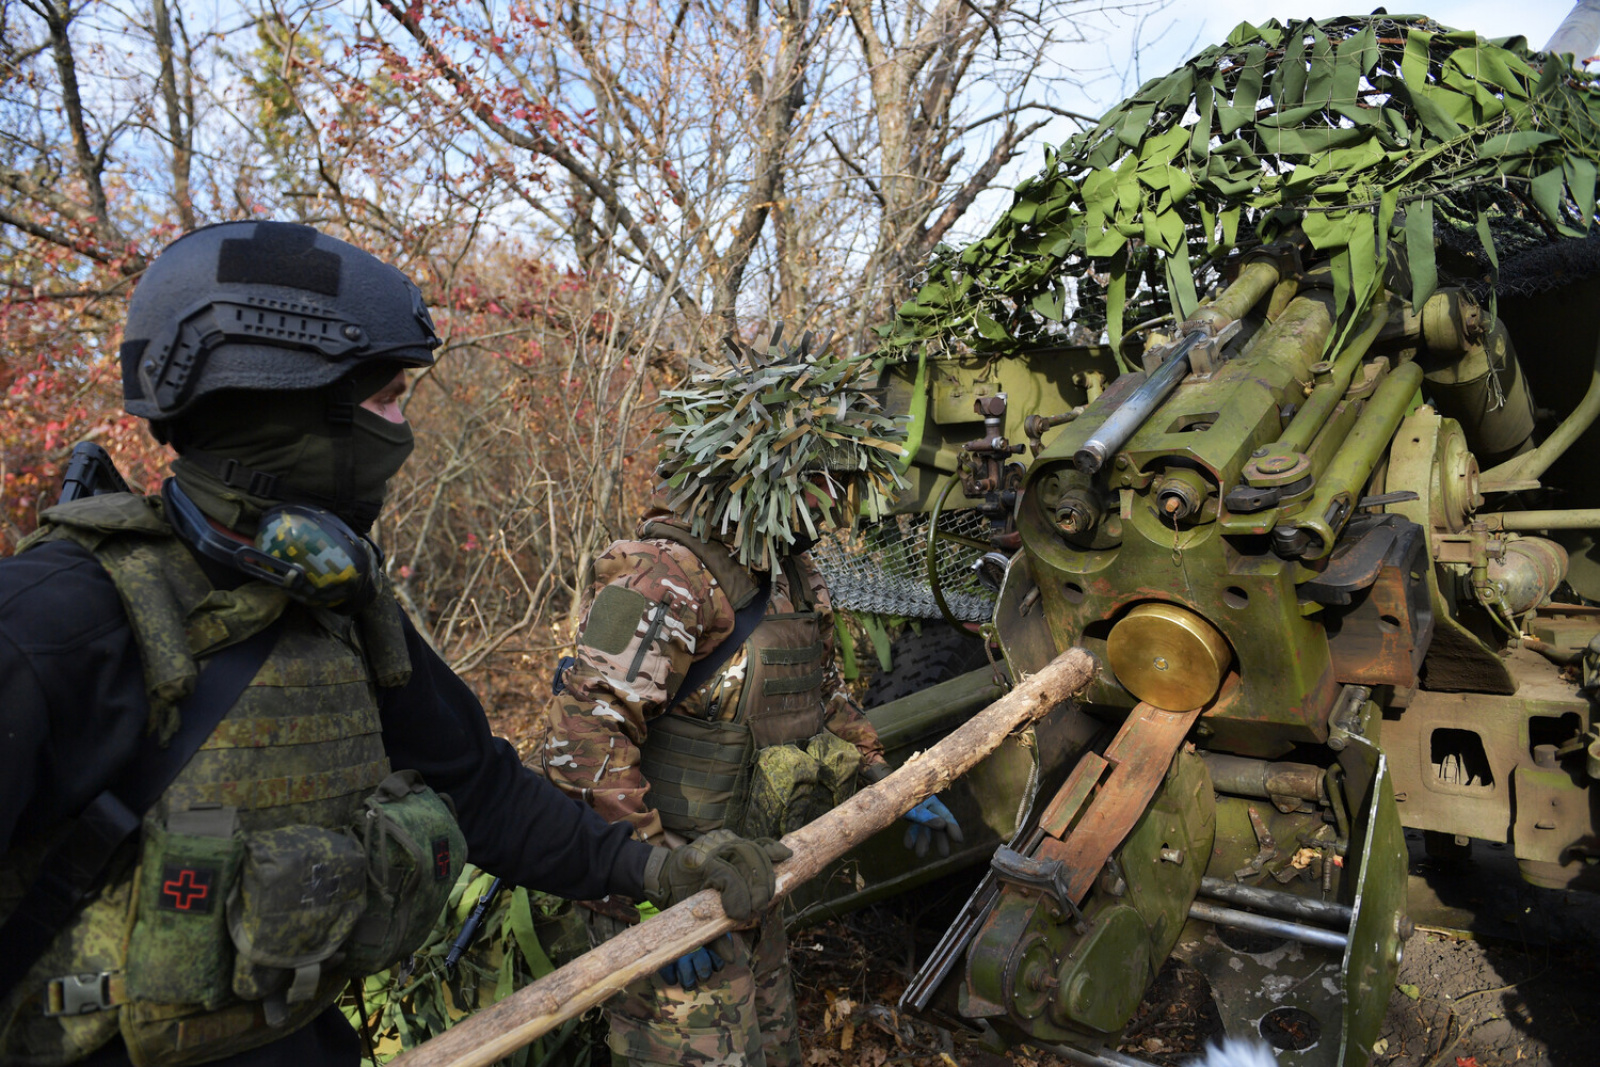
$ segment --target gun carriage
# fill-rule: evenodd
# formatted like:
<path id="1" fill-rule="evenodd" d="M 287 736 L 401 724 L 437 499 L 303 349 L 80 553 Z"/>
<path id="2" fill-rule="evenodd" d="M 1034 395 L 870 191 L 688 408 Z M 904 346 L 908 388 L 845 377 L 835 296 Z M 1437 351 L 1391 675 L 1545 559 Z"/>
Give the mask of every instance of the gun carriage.
<path id="1" fill-rule="evenodd" d="M 908 752 L 1068 646 L 1093 651 L 1102 667 L 1089 692 L 975 770 L 950 804 L 989 833 L 934 871 L 981 860 L 988 872 L 901 1003 L 995 1037 L 1066 1049 L 1080 1062 L 1126 1062 L 1110 1052 L 1163 961 L 1175 955 L 1205 973 L 1229 1031 L 1278 1026 L 1284 1063 L 1362 1065 L 1370 1058 L 1407 935 L 1405 827 L 1450 850 L 1474 840 L 1505 844 L 1531 883 L 1562 888 L 1600 885 L 1600 736 L 1591 699 L 1600 669 L 1600 484 L 1592 470 L 1600 405 L 1600 242 L 1594 234 L 1598 91 L 1569 61 L 1404 16 L 1248 26 L 1137 93 L 1049 158 L 988 235 L 965 249 L 944 249 L 886 334 L 888 398 L 912 420 L 902 517 L 822 562 L 844 607 L 945 618 L 984 637 L 995 661 L 872 712 L 888 743 Z M 903 888 L 911 877 L 864 851 L 850 895 L 857 900 Z"/>

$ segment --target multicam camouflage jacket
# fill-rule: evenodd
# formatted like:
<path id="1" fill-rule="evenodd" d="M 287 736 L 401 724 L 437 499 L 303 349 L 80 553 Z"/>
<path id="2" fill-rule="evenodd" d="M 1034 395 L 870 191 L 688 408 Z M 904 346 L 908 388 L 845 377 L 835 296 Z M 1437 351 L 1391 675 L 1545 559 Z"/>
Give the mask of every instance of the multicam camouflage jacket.
<path id="1" fill-rule="evenodd" d="M 564 672 L 559 711 L 542 753 L 544 771 L 556 785 L 594 807 L 606 820 L 631 822 L 639 836 L 659 844 L 663 838 L 662 820 L 648 797 L 650 786 L 641 768 L 641 748 L 649 744 L 650 724 L 671 701 L 691 664 L 712 654 L 735 629 L 735 609 L 722 585 L 692 549 L 674 540 L 643 536 L 613 543 L 597 561 L 573 664 Z M 834 623 L 828 590 L 808 555 L 773 573 L 765 618 L 791 614 L 808 603 L 818 615 L 822 673 L 821 692 L 826 730 L 856 746 L 863 770 L 885 761 L 876 732 L 841 682 L 834 667 Z M 745 644 L 706 683 L 674 704 L 669 714 L 710 721 L 730 721 L 742 706 L 750 643 Z M 622 601 L 639 608 L 595 611 L 596 604 L 615 605 Z M 790 574 L 798 575 L 801 590 L 792 590 Z"/>

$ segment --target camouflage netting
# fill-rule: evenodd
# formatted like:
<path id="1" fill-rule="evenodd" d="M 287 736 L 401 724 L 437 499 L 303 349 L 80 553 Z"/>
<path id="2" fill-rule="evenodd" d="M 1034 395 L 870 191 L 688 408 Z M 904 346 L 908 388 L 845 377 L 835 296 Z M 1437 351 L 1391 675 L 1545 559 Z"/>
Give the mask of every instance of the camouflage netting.
<path id="1" fill-rule="evenodd" d="M 1044 171 L 1018 188 L 1013 205 L 984 238 L 963 249 L 940 248 L 919 290 L 884 331 L 886 346 L 909 351 L 920 343 L 994 351 L 1053 341 L 1073 321 L 1119 345 L 1127 324 L 1190 311 L 1217 278 L 1223 257 L 1302 230 L 1319 256 L 1328 258 L 1341 311 L 1367 306 L 1383 278 L 1387 249 L 1401 251 L 1388 283 L 1419 301 L 1440 285 L 1464 285 L 1482 294 L 1535 291 L 1586 275 L 1600 266 L 1600 242 L 1591 237 L 1600 153 L 1600 86 L 1566 62 L 1533 54 L 1521 36 L 1492 42 L 1419 16 L 1381 16 L 1244 25 L 1170 74 L 1154 80 L 1047 157 Z"/>
<path id="2" fill-rule="evenodd" d="M 898 515 L 854 531 L 837 533 L 820 541 L 811 553 L 829 588 L 835 606 L 851 611 L 908 618 L 937 619 L 943 617 L 927 579 L 928 515 Z M 943 535 L 936 544 L 939 588 L 952 615 L 964 622 L 988 622 L 993 614 L 995 595 L 978 581 L 970 566 L 985 550 Z M 945 512 L 939 520 L 941 534 L 954 535 L 969 542 L 983 543 L 988 537 L 988 519 L 975 510 Z"/>

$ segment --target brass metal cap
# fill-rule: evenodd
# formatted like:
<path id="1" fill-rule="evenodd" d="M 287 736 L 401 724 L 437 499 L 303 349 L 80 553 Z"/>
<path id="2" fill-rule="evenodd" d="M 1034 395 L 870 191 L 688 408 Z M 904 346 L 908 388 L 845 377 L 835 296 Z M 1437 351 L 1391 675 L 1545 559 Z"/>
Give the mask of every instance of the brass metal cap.
<path id="1" fill-rule="evenodd" d="M 1211 624 L 1192 611 L 1172 604 L 1155 602 L 1137 605 L 1113 627 L 1108 637 L 1107 658 L 1119 682 L 1135 697 L 1166 711 L 1188 711 L 1204 705 L 1216 695 L 1233 656 L 1225 637 Z"/>

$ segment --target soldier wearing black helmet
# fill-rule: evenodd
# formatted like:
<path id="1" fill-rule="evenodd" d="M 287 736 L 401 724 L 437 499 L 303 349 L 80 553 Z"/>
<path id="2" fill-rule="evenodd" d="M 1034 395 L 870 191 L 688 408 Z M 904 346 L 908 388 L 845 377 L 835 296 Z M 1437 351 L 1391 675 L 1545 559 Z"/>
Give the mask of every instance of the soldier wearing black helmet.
<path id="1" fill-rule="evenodd" d="M 126 405 L 179 453 L 160 495 L 103 494 L 45 510 L 40 529 L 0 571 L 0 1063 L 13 1064 L 357 1063 L 359 1042 L 332 1004 L 349 980 L 403 960 L 427 936 L 466 857 L 513 883 L 584 898 L 617 893 L 669 902 L 708 883 L 719 887 L 729 914 L 753 914 L 770 898 L 777 846 L 724 835 L 675 852 L 635 842 L 522 767 L 509 743 L 491 736 L 480 705 L 399 611 L 367 533 L 413 443 L 397 404 L 406 368 L 430 365 L 438 339 L 419 292 L 397 269 L 307 226 L 264 222 L 215 225 L 175 241 L 144 275 L 131 303 L 122 354 Z"/>

